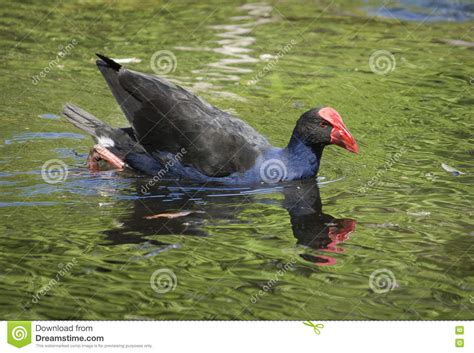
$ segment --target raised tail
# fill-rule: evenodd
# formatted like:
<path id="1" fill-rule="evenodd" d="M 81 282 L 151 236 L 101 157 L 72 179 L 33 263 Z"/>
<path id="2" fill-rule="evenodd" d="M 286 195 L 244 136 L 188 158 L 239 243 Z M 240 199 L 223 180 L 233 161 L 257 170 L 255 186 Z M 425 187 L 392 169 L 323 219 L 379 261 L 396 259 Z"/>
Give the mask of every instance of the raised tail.
<path id="1" fill-rule="evenodd" d="M 136 112 L 141 109 L 141 103 L 122 86 L 119 80 L 120 75 L 126 70 L 119 64 L 113 60 L 101 54 L 96 54 L 100 59 L 96 61 L 96 64 L 121 108 L 130 124 L 133 126 L 134 117 Z"/>
<path id="2" fill-rule="evenodd" d="M 102 60 L 97 60 L 96 64 L 99 66 L 102 66 L 110 68 L 116 71 L 119 71 L 122 66 L 113 60 L 101 54 L 96 53 L 96 55 Z"/>

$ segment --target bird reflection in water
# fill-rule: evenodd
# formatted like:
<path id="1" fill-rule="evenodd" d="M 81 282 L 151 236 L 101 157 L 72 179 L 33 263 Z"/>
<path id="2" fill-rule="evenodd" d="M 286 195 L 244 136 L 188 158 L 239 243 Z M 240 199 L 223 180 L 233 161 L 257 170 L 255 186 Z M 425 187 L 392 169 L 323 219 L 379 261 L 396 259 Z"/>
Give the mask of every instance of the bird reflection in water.
<path id="1" fill-rule="evenodd" d="M 349 239 L 349 235 L 355 230 L 356 220 L 347 218 L 336 218 L 323 212 L 319 188 L 315 181 L 298 181 L 275 187 L 262 189 L 214 187 L 190 187 L 183 185 L 161 185 L 150 190 L 150 194 L 133 200 L 133 207 L 120 218 L 121 226 L 105 232 L 110 243 L 117 244 L 134 243 L 149 246 L 152 250 L 146 256 L 153 256 L 173 248 L 179 248 L 180 244 L 171 244 L 149 239 L 147 237 L 157 235 L 209 236 L 204 226 L 219 221 L 232 222 L 247 207 L 249 202 L 282 202 L 274 199 L 261 198 L 266 194 L 282 191 L 284 198 L 282 206 L 288 211 L 293 234 L 296 239 L 296 244 L 306 249 L 300 257 L 318 266 L 333 266 L 337 261 L 331 254 L 343 253 L 344 249 L 336 245 Z M 137 191 L 141 188 L 140 181 L 137 181 Z M 242 202 L 244 197 L 246 202 Z"/>
<path id="2" fill-rule="evenodd" d="M 356 220 L 347 218 L 343 218 L 337 219 L 330 215 L 323 213 L 319 189 L 317 185 L 302 181 L 293 187 L 285 188 L 283 192 L 285 196 L 283 207 L 287 209 L 290 216 L 293 234 L 297 240 L 297 244 L 316 250 L 322 251 L 328 253 L 341 253 L 345 251 L 336 245 L 349 239 L 349 235 L 355 230 Z M 302 258 L 319 266 L 335 265 L 336 259 L 328 255 L 323 255 L 301 254 Z"/>

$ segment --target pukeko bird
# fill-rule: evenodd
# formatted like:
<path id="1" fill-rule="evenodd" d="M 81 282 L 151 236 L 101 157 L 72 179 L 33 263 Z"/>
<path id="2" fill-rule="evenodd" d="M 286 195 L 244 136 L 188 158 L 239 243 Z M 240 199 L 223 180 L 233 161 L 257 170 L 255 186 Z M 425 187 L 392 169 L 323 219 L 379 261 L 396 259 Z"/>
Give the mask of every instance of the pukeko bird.
<path id="1" fill-rule="evenodd" d="M 96 143 L 88 159 L 89 168 L 96 169 L 101 158 L 117 169 L 128 168 L 158 178 L 172 178 L 193 180 L 199 182 L 221 182 L 227 184 L 239 184 L 272 183 L 314 177 L 318 172 L 324 147 L 330 144 L 338 145 L 354 153 L 358 152 L 357 143 L 346 127 L 340 115 L 331 107 L 314 108 L 300 115 L 286 148 L 273 147 L 266 139 L 247 123 L 232 115 L 219 109 L 183 88 L 159 77 L 129 70 L 110 58 L 97 54 L 99 58 L 96 63 L 127 119 L 131 127 L 115 128 L 110 126 L 73 104 L 65 104 L 63 113 L 72 124 L 91 135 Z"/>

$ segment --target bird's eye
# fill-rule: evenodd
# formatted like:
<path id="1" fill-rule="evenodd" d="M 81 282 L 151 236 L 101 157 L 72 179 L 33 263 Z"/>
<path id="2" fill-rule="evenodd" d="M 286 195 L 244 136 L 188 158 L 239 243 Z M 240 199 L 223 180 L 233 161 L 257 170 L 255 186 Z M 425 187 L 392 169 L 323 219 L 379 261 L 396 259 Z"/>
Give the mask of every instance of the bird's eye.
<path id="1" fill-rule="evenodd" d="M 320 127 L 324 128 L 324 127 L 328 126 L 327 123 L 323 122 L 320 122 Z"/>

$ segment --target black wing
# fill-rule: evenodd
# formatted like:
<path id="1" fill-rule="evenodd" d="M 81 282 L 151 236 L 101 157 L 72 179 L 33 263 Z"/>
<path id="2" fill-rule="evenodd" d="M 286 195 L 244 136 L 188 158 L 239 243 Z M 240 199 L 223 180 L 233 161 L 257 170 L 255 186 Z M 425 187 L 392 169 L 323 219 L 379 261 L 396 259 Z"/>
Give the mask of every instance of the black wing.
<path id="1" fill-rule="evenodd" d="M 149 153 L 154 154 L 161 152 L 177 153 L 184 148 L 186 152 L 183 159 L 183 163 L 194 167 L 204 174 L 210 176 L 226 176 L 234 172 L 242 172 L 252 167 L 256 159 L 262 152 L 271 147 L 266 139 L 245 122 L 213 106 L 186 90 L 162 78 L 125 69 L 110 59 L 100 56 L 102 60 L 98 60 L 97 64 L 119 104 L 134 130 L 137 139 Z"/>

